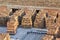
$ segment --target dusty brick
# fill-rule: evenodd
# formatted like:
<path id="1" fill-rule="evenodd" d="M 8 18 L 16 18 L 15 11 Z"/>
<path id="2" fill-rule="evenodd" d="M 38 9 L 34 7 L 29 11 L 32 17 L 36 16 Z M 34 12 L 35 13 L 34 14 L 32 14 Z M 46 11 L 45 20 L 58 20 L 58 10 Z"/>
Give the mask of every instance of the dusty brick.
<path id="1" fill-rule="evenodd" d="M 13 15 L 11 16 L 10 17 L 10 18 L 7 23 L 7 32 L 11 34 L 15 34 L 16 32 L 16 30 L 19 24 L 18 21 L 18 17 Z"/>
<path id="2" fill-rule="evenodd" d="M 0 33 L 0 39 L 3 40 L 10 40 L 10 37 L 8 33 L 3 34 L 5 33 Z"/>
<path id="3" fill-rule="evenodd" d="M 22 24 L 21 24 L 24 28 L 28 28 L 27 27 L 29 28 L 32 27 L 32 21 L 31 16 L 27 15 L 26 15 L 24 16 L 23 16 L 22 20 Z"/>
<path id="4" fill-rule="evenodd" d="M 45 14 L 43 12 L 39 12 L 36 16 L 34 23 L 34 27 L 39 28 L 44 28 L 44 20 Z"/>
<path id="5" fill-rule="evenodd" d="M 50 35 L 45 35 L 42 40 L 53 40 L 54 38 L 54 36 Z"/>

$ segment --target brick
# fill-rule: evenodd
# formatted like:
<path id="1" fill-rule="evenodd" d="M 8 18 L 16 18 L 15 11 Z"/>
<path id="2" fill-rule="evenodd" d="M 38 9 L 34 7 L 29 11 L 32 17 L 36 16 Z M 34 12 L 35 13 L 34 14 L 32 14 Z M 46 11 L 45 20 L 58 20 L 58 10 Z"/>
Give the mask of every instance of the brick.
<path id="1" fill-rule="evenodd" d="M 3 34 L 5 33 L 0 33 L 0 40 L 10 40 L 10 37 L 8 33 Z"/>
<path id="2" fill-rule="evenodd" d="M 56 17 L 59 10 L 55 9 L 44 9 L 46 12 L 48 16 L 52 16 Z"/>
<path id="3" fill-rule="evenodd" d="M 30 16 L 34 15 L 35 9 L 30 9 L 32 8 L 28 9 L 30 8 L 25 8 L 24 10 L 26 15 L 30 15 Z"/>
<path id="4" fill-rule="evenodd" d="M 7 23 L 7 32 L 11 34 L 15 34 L 16 32 L 16 30 L 19 24 L 18 21 L 18 17 L 13 15 L 14 16 L 10 16 L 10 18 Z"/>
<path id="5" fill-rule="evenodd" d="M 39 28 L 44 28 L 44 22 L 45 14 L 43 12 L 39 12 L 36 16 L 34 23 L 34 27 Z"/>
<path id="6" fill-rule="evenodd" d="M 52 24 L 53 25 L 54 25 L 56 20 L 55 19 L 57 18 L 53 17 L 47 17 L 49 18 L 45 18 L 46 26 L 46 28 L 50 28 Z"/>
<path id="7" fill-rule="evenodd" d="M 24 10 L 22 8 L 21 10 L 17 10 L 13 15 L 17 16 L 21 16 L 24 12 Z"/>
<path id="8" fill-rule="evenodd" d="M 27 28 L 28 26 L 28 28 L 32 27 L 32 21 L 31 16 L 27 15 L 26 15 L 24 16 L 23 16 L 21 25 L 25 28 Z"/>
<path id="9" fill-rule="evenodd" d="M 9 16 L 10 12 L 13 10 L 9 8 L 6 7 L 8 6 L 0 6 L 0 17 L 4 17 Z"/>
<path id="10" fill-rule="evenodd" d="M 59 30 L 59 27 L 55 24 L 56 25 L 51 25 L 50 28 L 47 28 L 48 32 L 47 30 L 47 34 L 53 35 L 57 35 Z"/>
<path id="11" fill-rule="evenodd" d="M 60 25 L 60 18 L 56 18 L 56 23 L 59 23 Z"/>
<path id="12" fill-rule="evenodd" d="M 54 38 L 54 36 L 52 35 L 45 35 L 42 40 L 53 40 Z"/>

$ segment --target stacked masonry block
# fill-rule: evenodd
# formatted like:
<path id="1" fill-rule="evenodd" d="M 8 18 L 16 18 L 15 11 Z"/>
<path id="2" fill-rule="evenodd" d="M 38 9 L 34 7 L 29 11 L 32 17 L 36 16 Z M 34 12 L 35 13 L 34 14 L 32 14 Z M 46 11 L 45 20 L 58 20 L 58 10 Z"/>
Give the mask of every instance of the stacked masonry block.
<path id="1" fill-rule="evenodd" d="M 48 30 L 47 33 L 47 34 L 52 35 L 57 35 L 59 30 L 59 28 L 56 24 L 52 24 L 54 25 L 51 25 L 51 27 L 46 29 Z"/>
<path id="2" fill-rule="evenodd" d="M 32 23 L 31 16 L 27 15 L 26 15 L 24 16 L 23 16 L 22 20 L 22 24 L 21 25 L 25 28 L 31 28 L 32 27 Z"/>
<path id="3" fill-rule="evenodd" d="M 25 14 L 22 19 L 22 24 L 20 24 L 24 27 L 26 27 L 31 28 L 32 26 L 32 17 L 34 14 L 35 10 L 30 9 L 32 10 L 25 8 L 24 10 Z"/>
<path id="4" fill-rule="evenodd" d="M 24 11 L 26 15 L 30 15 L 30 16 L 34 15 L 35 9 L 31 9 L 25 8 Z"/>
<path id="5" fill-rule="evenodd" d="M 17 16 L 21 16 L 24 11 L 22 8 L 21 10 L 17 10 L 13 15 Z"/>
<path id="6" fill-rule="evenodd" d="M 3 34 L 5 33 L 0 33 L 0 40 L 10 40 L 10 37 L 8 33 Z"/>
<path id="7" fill-rule="evenodd" d="M 54 38 L 54 36 L 52 35 L 45 35 L 42 40 L 53 40 Z"/>
<path id="8" fill-rule="evenodd" d="M 16 30 L 19 24 L 18 21 L 18 17 L 14 15 L 13 15 L 11 16 L 10 17 L 10 18 L 7 23 L 7 32 L 11 34 L 15 34 L 16 32 Z"/>
<path id="9" fill-rule="evenodd" d="M 6 6 L 0 6 L 0 17 L 4 17 L 9 16 L 9 15 L 12 10 L 13 9 L 11 9 Z"/>
<path id="10" fill-rule="evenodd" d="M 13 5 L 17 5 L 30 6 L 38 6 L 51 7 L 60 7 L 59 3 L 60 5 L 60 0 L 24 0 L 26 1 L 22 0 L 8 0 L 10 1 L 6 0 L 0 0 L 1 5 L 2 4 L 4 3 L 7 4 L 5 3 Z"/>
<path id="11" fill-rule="evenodd" d="M 22 8 L 21 10 L 17 10 L 13 15 L 18 16 L 19 26 L 21 26 L 22 17 L 24 14 L 24 10 Z"/>
<path id="12" fill-rule="evenodd" d="M 45 18 L 46 24 L 46 26 L 47 30 L 48 30 L 46 35 L 53 35 L 54 37 L 55 38 L 50 40 L 59 40 L 60 40 L 60 21 L 59 10 L 48 10 L 48 17 Z M 49 40 L 51 39 L 47 37 L 48 39 L 43 39 L 45 40 Z M 49 14 L 49 13 L 53 13 L 54 14 Z M 45 38 L 47 36 L 43 37 Z M 56 13 L 56 14 L 55 15 L 55 13 Z M 50 17 L 49 18 L 49 16 L 50 16 Z"/>
<path id="13" fill-rule="evenodd" d="M 45 18 L 46 24 L 46 28 L 50 28 L 51 26 L 51 25 L 55 24 L 55 19 L 57 18 L 51 17 L 47 17 L 49 18 Z"/>
<path id="14" fill-rule="evenodd" d="M 34 27 L 39 28 L 44 28 L 44 21 L 45 13 L 43 12 L 39 12 L 36 16 L 34 23 Z"/>
<path id="15" fill-rule="evenodd" d="M 24 11 L 25 9 L 25 14 L 31 16 L 32 22 L 32 26 L 34 26 L 34 22 L 37 12 L 36 14 L 36 9 L 30 9 L 32 8 L 29 9 L 25 8 Z"/>
<path id="16" fill-rule="evenodd" d="M 47 18 L 48 17 L 52 17 L 52 15 L 55 19 L 57 16 L 58 11 L 53 9 L 45 9 L 46 13 Z"/>
<path id="17" fill-rule="evenodd" d="M 58 17 L 57 19 L 56 17 L 56 22 L 59 27 L 58 35 L 60 38 L 60 17 Z"/>
<path id="18" fill-rule="evenodd" d="M 6 23 L 8 19 L 9 13 L 10 15 L 11 9 L 9 8 L 6 7 L 8 6 L 0 6 L 0 25 L 2 25 L 6 26 Z"/>

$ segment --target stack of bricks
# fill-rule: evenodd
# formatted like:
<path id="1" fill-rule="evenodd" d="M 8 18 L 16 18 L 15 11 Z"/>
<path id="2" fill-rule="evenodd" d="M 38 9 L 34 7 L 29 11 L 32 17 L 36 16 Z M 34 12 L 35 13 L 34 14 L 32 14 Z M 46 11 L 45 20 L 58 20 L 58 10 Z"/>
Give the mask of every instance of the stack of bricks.
<path id="1" fill-rule="evenodd" d="M 34 23 L 34 27 L 39 28 L 44 28 L 44 21 L 45 13 L 41 11 L 36 15 L 36 17 Z"/>
<path id="2" fill-rule="evenodd" d="M 25 8 L 24 9 L 26 15 L 30 15 L 30 16 L 34 15 L 35 9 L 31 9 Z"/>
<path id="3" fill-rule="evenodd" d="M 60 17 L 58 17 L 57 19 L 56 17 L 56 22 L 59 27 L 58 35 L 60 38 Z"/>
<path id="4" fill-rule="evenodd" d="M 11 16 L 10 17 L 10 18 L 7 23 L 7 32 L 11 34 L 15 34 L 16 32 L 16 30 L 19 24 L 18 21 L 18 17 L 14 15 L 13 15 Z"/>
<path id="5" fill-rule="evenodd" d="M 52 17 L 52 15 L 55 19 L 57 16 L 58 10 L 56 9 L 57 10 L 53 9 L 43 9 L 46 11 L 46 15 L 49 17 Z"/>
<path id="6" fill-rule="evenodd" d="M 46 26 L 46 28 L 50 28 L 52 24 L 53 25 L 54 24 L 56 20 L 55 19 L 57 18 L 51 17 L 47 17 L 49 18 L 45 18 Z"/>
<path id="7" fill-rule="evenodd" d="M 32 28 L 32 17 L 34 14 L 35 10 L 31 9 L 24 8 L 26 9 L 24 9 L 25 15 L 24 17 L 23 15 L 22 22 L 22 26 L 30 28 L 31 26 Z"/>
<path id="8" fill-rule="evenodd" d="M 56 1 L 52 0 L 24 0 L 26 1 L 20 0 L 8 0 L 10 1 L 6 0 L 1 0 L 3 1 L 0 1 L 1 4 L 5 3 L 5 5 L 8 4 L 14 5 L 18 5 L 29 6 L 38 6 L 51 7 L 60 7 L 60 6 L 59 3 L 60 5 L 60 0 L 54 0 Z"/>
<path id="9" fill-rule="evenodd" d="M 8 33 L 3 34 L 5 33 L 0 33 L 0 40 L 10 40 L 10 37 Z"/>
<path id="10" fill-rule="evenodd" d="M 47 31 L 48 29 L 46 36 L 43 37 L 43 40 L 57 40 L 59 39 L 55 39 L 59 37 L 59 33 L 58 35 L 59 30 L 59 26 L 56 24 L 54 24 L 47 28 Z"/>
<path id="11" fill-rule="evenodd" d="M 22 8 L 21 10 L 17 10 L 13 15 L 17 16 L 21 16 L 24 12 L 24 10 Z"/>
<path id="12" fill-rule="evenodd" d="M 8 19 L 9 13 L 10 15 L 11 9 L 9 8 L 6 7 L 8 6 L 0 6 L 0 25 L 2 25 L 6 26 L 6 23 Z"/>
<path id="13" fill-rule="evenodd" d="M 6 6 L 0 6 L 0 17 L 4 17 L 9 16 L 9 15 L 12 10 L 13 9 L 11 9 Z"/>
<path id="14" fill-rule="evenodd" d="M 20 27 L 21 25 L 22 18 L 24 14 L 24 10 L 22 9 L 20 10 L 19 8 L 13 15 L 17 16 L 18 17 L 19 25 Z"/>
<path id="15" fill-rule="evenodd" d="M 51 28 L 47 28 L 48 32 L 47 30 L 47 34 L 52 35 L 57 35 L 59 30 L 59 26 L 58 26 L 55 24 L 54 24 L 49 27 Z"/>
<path id="16" fill-rule="evenodd" d="M 54 36 L 54 39 L 48 38 L 48 37 L 46 39 L 44 39 L 46 36 L 43 38 L 43 40 L 50 40 L 51 39 L 51 40 L 60 40 L 60 16 L 59 16 L 59 12 L 58 12 L 59 10 L 57 11 L 57 10 L 48 10 L 48 12 L 53 13 L 53 14 L 50 14 L 48 13 L 50 17 L 46 17 L 45 19 L 47 20 L 45 20 L 46 21 L 46 27 L 48 31 L 47 31 L 47 35 L 50 35 L 50 36 L 53 35 Z M 57 13 L 58 13 L 58 16 Z M 56 13 L 54 14 L 54 13 Z M 55 11 L 56 11 L 56 12 Z"/>
<path id="17" fill-rule="evenodd" d="M 54 36 L 52 35 L 45 35 L 42 40 L 54 40 Z"/>
<path id="18" fill-rule="evenodd" d="M 32 23 L 31 16 L 27 15 L 26 15 L 24 16 L 23 16 L 22 20 L 22 24 L 21 25 L 25 28 L 31 28 L 32 27 Z"/>

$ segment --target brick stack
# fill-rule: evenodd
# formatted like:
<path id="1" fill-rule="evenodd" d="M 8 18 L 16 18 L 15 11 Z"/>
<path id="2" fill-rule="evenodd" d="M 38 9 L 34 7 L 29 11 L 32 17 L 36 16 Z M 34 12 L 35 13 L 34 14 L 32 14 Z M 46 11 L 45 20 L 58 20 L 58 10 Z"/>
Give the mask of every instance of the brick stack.
<path id="1" fill-rule="evenodd" d="M 5 6 L 0 6 L 0 25 L 2 25 L 6 26 L 6 23 L 8 19 L 8 17 L 11 11 L 11 9 L 10 9 Z"/>
<path id="2" fill-rule="evenodd" d="M 54 38 L 54 36 L 52 35 L 45 35 L 42 40 L 53 40 Z"/>
<path id="3" fill-rule="evenodd" d="M 52 24 L 53 25 L 55 22 L 55 18 L 53 17 L 47 17 L 49 18 L 45 18 L 46 24 L 46 28 L 50 28 Z"/>
<path id="4" fill-rule="evenodd" d="M 59 3 L 60 5 L 60 0 L 24 0 L 26 1 L 20 0 L 8 0 L 10 1 L 6 0 L 1 0 L 3 1 L 0 1 L 1 4 L 5 3 L 6 5 L 6 3 L 9 4 L 13 5 L 17 5 L 30 6 L 36 6 L 49 7 L 54 7 L 57 8 L 55 7 L 59 8 L 60 7 Z"/>
<path id="5" fill-rule="evenodd" d="M 60 17 L 58 17 L 57 19 L 56 17 L 56 22 L 59 27 L 58 35 L 60 38 Z"/>
<path id="6" fill-rule="evenodd" d="M 26 15 L 30 15 L 30 16 L 34 15 L 35 9 L 31 9 L 25 8 L 24 10 Z"/>
<path id="7" fill-rule="evenodd" d="M 51 16 L 49 13 L 49 15 L 50 17 L 45 18 L 46 20 L 45 19 L 46 23 L 46 27 L 48 31 L 47 30 L 47 35 L 53 35 L 54 37 L 55 38 L 51 40 L 60 40 L 60 17 L 56 14 L 55 13 L 54 15 L 55 11 L 54 13 L 53 12 L 53 10 L 49 10 L 51 14 L 52 11 L 53 15 L 52 13 Z M 59 11 L 55 10 L 56 12 L 56 13 Z M 49 40 L 51 39 L 47 37 L 48 39 Z M 58 16 L 58 17 L 57 18 L 57 16 Z M 44 40 L 45 40 L 45 39 L 44 38 Z M 46 40 L 47 40 L 47 39 L 46 38 Z"/>
<path id="8" fill-rule="evenodd" d="M 17 10 L 13 15 L 17 16 L 21 16 L 24 12 L 24 10 L 22 8 L 21 10 Z"/>
<path id="9" fill-rule="evenodd" d="M 47 34 L 52 35 L 57 35 L 59 30 L 59 27 L 55 24 L 54 24 L 49 27 L 51 28 L 47 28 L 48 32 L 47 30 Z"/>
<path id="10" fill-rule="evenodd" d="M 39 12 L 36 16 L 34 23 L 34 27 L 39 28 L 44 28 L 44 20 L 45 14 L 43 12 Z"/>
<path id="11" fill-rule="evenodd" d="M 0 33 L 0 40 L 10 40 L 10 37 L 8 33 L 3 34 L 5 33 Z"/>
<path id="12" fill-rule="evenodd" d="M 24 11 L 22 8 L 20 11 L 20 9 L 16 11 L 13 15 L 18 16 L 19 26 L 21 25 L 22 17 L 24 14 L 25 16 Z"/>
<path id="13" fill-rule="evenodd" d="M 11 34 L 15 34 L 16 33 L 16 29 L 17 29 L 19 23 L 18 22 L 18 17 L 13 15 L 12 15 L 8 21 L 7 24 L 7 32 Z"/>
<path id="14" fill-rule="evenodd" d="M 31 28 L 32 27 L 32 23 L 31 16 L 27 15 L 26 15 L 24 16 L 23 16 L 22 20 L 22 24 L 21 25 L 25 28 Z"/>
<path id="15" fill-rule="evenodd" d="M 58 10 L 52 9 L 43 9 L 46 11 L 46 15 L 48 15 L 48 17 L 52 17 L 52 15 L 55 19 L 57 16 Z"/>
<path id="16" fill-rule="evenodd" d="M 4 17 L 9 16 L 10 12 L 13 10 L 9 8 L 6 7 L 8 6 L 0 6 L 0 17 Z"/>
<path id="17" fill-rule="evenodd" d="M 30 28 L 28 27 L 32 27 L 32 16 L 34 15 L 35 11 L 34 9 L 29 9 L 25 8 L 25 10 L 24 8 L 25 16 L 23 16 L 22 21 L 22 26 Z"/>

